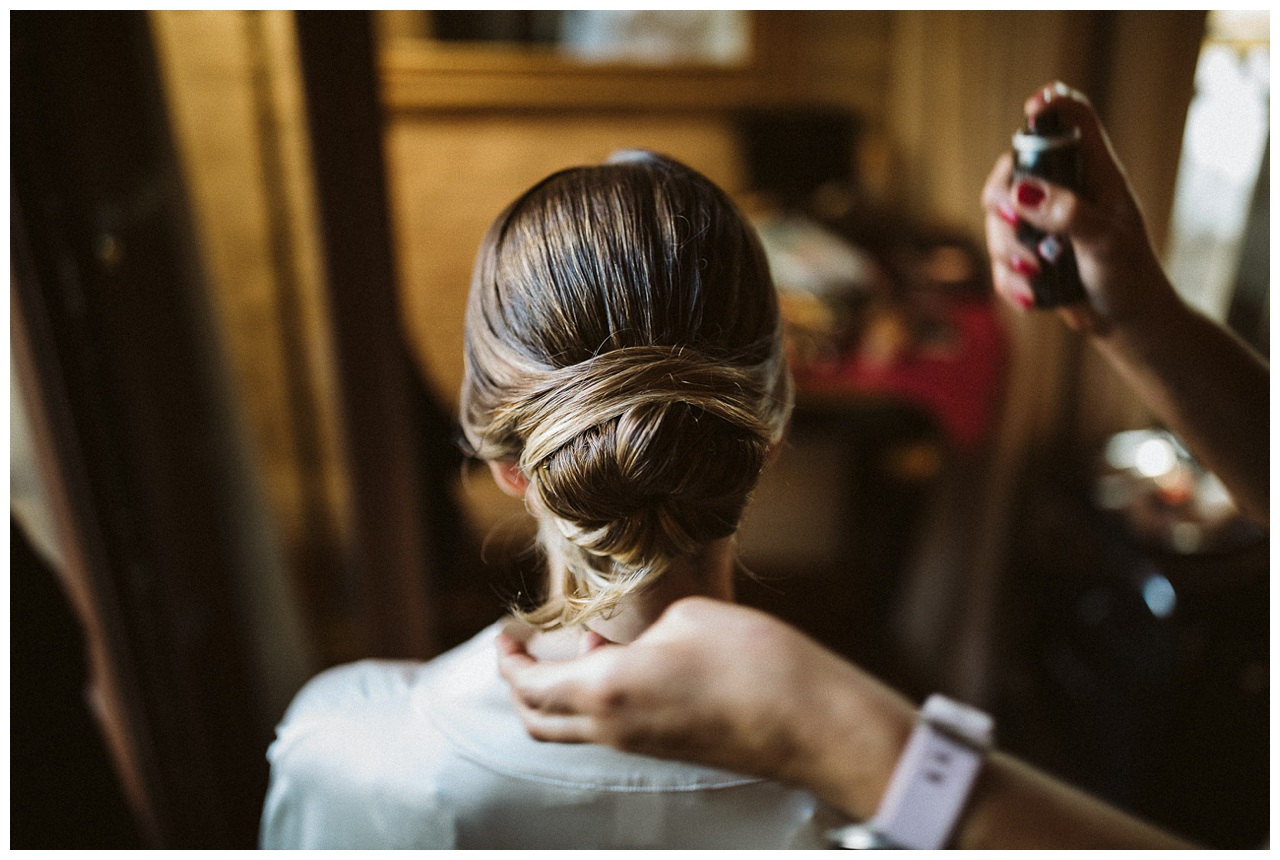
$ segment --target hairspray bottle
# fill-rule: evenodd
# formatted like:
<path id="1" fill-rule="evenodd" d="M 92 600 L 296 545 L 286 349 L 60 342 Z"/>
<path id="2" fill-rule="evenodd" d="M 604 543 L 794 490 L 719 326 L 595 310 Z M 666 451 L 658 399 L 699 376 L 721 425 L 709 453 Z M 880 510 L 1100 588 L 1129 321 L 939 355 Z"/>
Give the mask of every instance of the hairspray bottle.
<path id="1" fill-rule="evenodd" d="M 1028 175 L 1062 186 L 1079 193 L 1082 183 L 1082 162 L 1080 150 L 1080 132 L 1078 128 L 1063 128 L 1055 111 L 1047 110 L 1013 135 L 1014 184 Z M 1036 307 L 1044 308 L 1077 303 L 1086 299 L 1072 248 L 1068 238 L 1045 233 L 1021 221 L 1016 232 L 1019 241 L 1036 254 L 1040 262 L 1040 272 L 1031 281 Z"/>

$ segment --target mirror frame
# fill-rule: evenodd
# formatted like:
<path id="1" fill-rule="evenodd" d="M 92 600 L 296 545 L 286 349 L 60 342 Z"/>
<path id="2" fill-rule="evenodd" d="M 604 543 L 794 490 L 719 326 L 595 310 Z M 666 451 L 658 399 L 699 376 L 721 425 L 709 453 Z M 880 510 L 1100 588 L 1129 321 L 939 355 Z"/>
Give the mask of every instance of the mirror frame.
<path id="1" fill-rule="evenodd" d="M 683 64 L 659 67 L 623 62 L 590 62 L 558 55 L 548 49 L 478 43 L 446 44 L 424 38 L 394 37 L 382 41 L 379 58 L 383 103 L 391 110 L 440 111 L 490 109 L 550 110 L 569 109 L 658 110 L 696 110 L 757 105 L 782 98 L 789 85 L 791 17 L 786 12 L 750 11 L 751 57 L 737 66 Z"/>

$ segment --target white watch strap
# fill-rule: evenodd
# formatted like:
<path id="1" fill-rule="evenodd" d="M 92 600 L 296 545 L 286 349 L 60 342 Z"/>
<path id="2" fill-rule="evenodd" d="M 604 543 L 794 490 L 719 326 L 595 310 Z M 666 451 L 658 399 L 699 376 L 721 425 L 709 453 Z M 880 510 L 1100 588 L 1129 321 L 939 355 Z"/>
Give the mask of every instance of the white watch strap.
<path id="1" fill-rule="evenodd" d="M 899 760 L 872 824 L 874 830 L 894 845 L 915 849 L 940 849 L 946 845 L 958 820 L 979 772 L 991 741 L 993 722 L 985 713 L 935 694 L 927 700 L 921 712 L 921 719 Z"/>

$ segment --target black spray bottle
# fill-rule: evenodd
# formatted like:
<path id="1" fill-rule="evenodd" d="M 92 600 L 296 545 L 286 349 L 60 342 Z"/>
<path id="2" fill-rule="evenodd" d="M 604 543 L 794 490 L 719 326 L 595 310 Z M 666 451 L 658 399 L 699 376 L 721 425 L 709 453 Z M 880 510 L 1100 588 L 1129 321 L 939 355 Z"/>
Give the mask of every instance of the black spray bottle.
<path id="1" fill-rule="evenodd" d="M 1036 117 L 1034 121 L 1013 135 L 1014 184 L 1026 177 L 1036 177 L 1079 193 L 1082 185 L 1082 162 L 1080 150 L 1080 132 L 1078 128 L 1063 128 L 1056 112 L 1048 109 Z M 1044 308 L 1077 303 L 1086 299 L 1072 248 L 1066 237 L 1048 234 L 1022 222 L 1017 231 L 1018 240 L 1035 253 L 1040 262 L 1040 272 L 1031 282 L 1036 307 Z"/>

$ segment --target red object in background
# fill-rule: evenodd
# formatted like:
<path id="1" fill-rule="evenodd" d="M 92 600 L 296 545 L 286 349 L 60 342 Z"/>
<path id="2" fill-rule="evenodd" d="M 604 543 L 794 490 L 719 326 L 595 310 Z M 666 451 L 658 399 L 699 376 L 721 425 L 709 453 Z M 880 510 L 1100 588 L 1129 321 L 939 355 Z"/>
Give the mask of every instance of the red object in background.
<path id="1" fill-rule="evenodd" d="M 894 398 L 913 403 L 933 416 L 957 450 L 970 451 L 982 444 L 993 430 L 999 406 L 1008 346 L 994 303 L 988 298 L 956 302 L 948 308 L 946 323 L 951 330 L 949 341 L 943 349 L 919 344 L 888 363 L 868 360 L 864 353 L 853 349 L 836 364 L 818 367 L 795 366 L 794 371 L 797 386 L 802 393 L 824 396 L 876 396 Z"/>

